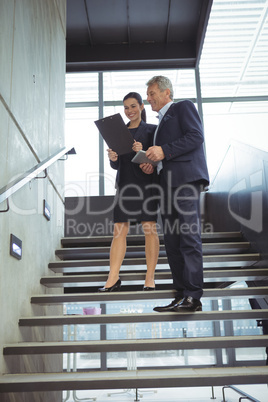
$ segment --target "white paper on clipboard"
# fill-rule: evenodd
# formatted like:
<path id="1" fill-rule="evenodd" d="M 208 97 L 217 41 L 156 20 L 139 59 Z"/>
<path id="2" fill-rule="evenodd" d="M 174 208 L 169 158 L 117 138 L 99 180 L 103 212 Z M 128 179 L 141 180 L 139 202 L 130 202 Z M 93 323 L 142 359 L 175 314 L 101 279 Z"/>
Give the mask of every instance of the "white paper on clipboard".
<path id="1" fill-rule="evenodd" d="M 107 144 L 109 148 L 110 148 L 114 151 L 119 155 L 125 154 L 131 152 L 134 140 L 130 132 L 124 122 L 121 115 L 119 113 L 94 121 L 100 133 Z"/>
<path id="2" fill-rule="evenodd" d="M 153 166 L 157 166 L 158 162 L 155 162 L 151 160 L 146 156 L 146 152 L 143 150 L 141 150 L 136 153 L 136 154 L 132 159 L 131 161 L 134 163 L 140 164 L 143 163 L 149 163 L 153 165 Z"/>

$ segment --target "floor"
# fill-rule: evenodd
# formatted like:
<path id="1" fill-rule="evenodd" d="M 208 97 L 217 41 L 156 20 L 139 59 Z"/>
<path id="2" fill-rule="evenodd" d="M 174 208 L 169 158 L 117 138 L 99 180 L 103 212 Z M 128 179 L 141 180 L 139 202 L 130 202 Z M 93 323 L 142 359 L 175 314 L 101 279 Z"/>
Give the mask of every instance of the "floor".
<path id="1" fill-rule="evenodd" d="M 84 391 L 71 391 L 68 396 L 64 391 L 63 398 L 63 402 L 71 402 L 82 401 L 87 402 L 95 400 L 98 402 L 130 402 L 128 401 L 152 402 L 223 402 L 223 394 L 222 387 L 213 387 L 213 391 L 211 387 L 200 387 L 198 388 L 165 388 L 150 390 L 139 390 L 139 395 L 136 399 L 136 390 L 130 390 L 122 392 L 120 389 L 116 394 L 116 390 Z M 239 389 L 242 390 L 248 394 L 261 402 L 268 402 L 268 387 L 265 383 L 261 385 L 247 385 L 235 386 Z M 224 392 L 225 402 L 237 402 L 250 401 L 231 389 L 225 389 Z"/>

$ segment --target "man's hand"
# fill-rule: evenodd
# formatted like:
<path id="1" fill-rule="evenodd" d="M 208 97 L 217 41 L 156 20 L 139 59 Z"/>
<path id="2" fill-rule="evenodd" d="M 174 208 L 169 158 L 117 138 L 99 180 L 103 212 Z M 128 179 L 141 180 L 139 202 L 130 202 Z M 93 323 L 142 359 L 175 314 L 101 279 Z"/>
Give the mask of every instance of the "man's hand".
<path id="1" fill-rule="evenodd" d="M 156 162 L 163 160 L 165 157 L 164 153 L 161 147 L 162 146 L 153 146 L 149 148 L 148 149 L 146 152 L 146 156 L 153 161 Z"/>
<path id="2" fill-rule="evenodd" d="M 152 174 L 154 171 L 154 166 L 152 164 L 148 163 L 143 163 L 138 166 L 142 169 L 142 171 L 147 174 Z"/>

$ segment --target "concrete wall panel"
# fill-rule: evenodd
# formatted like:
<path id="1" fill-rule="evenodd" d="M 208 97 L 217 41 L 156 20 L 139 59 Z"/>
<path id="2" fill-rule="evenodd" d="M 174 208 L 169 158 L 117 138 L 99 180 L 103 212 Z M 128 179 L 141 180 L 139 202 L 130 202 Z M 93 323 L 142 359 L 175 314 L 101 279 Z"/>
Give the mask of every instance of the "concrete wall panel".
<path id="1" fill-rule="evenodd" d="M 13 51 L 12 53 L 13 45 L 13 31 L 14 6 L 15 0 L 1 0 L 0 5 L 0 64 L 0 96 L 2 96 L 9 105 L 10 99 L 10 94 L 12 71 L 12 61 Z"/>
<path id="2" fill-rule="evenodd" d="M 1 140 L 0 153 L 0 170 L 1 174 L 0 177 L 0 188 L 2 188 L 5 184 L 6 186 L 7 168 L 7 163 L 8 141 L 8 128 L 9 118 L 6 112 L 6 110 L 0 100 L 0 136 Z"/>
<path id="3" fill-rule="evenodd" d="M 15 176 L 25 172 L 64 146 L 65 71 L 66 0 L 0 0 L 0 172 L 0 188 L 4 187 Z M 60 239 L 64 235 L 63 226 L 64 206 L 60 195 L 64 185 L 64 161 L 57 161 L 53 167 L 48 169 L 48 177 L 41 179 L 34 179 L 9 198 L 10 210 L 5 213 L 0 213 L 0 313 L 1 317 L 0 336 L 0 347 L 6 343 L 25 341 L 62 339 L 62 328 L 53 327 L 46 330 L 42 328 L 19 328 L 18 321 L 21 316 L 41 315 L 46 314 L 47 308 L 43 306 L 32 306 L 30 302 L 31 295 L 61 291 L 48 289 L 39 284 L 41 276 L 51 274 L 48 269 L 48 263 L 55 258 L 55 249 L 60 246 Z M 0 373 L 17 372 L 41 372 L 62 370 L 62 360 L 60 356 L 46 357 L 23 356 L 19 358 L 9 357 L 4 358 L 0 353 Z M 20 402 L 55 402 L 61 400 L 61 393 L 54 393 L 1 395 L 3 402 L 15 401 Z M 22 260 L 17 260 L 9 254 L 10 233 L 22 239 Z M 49 204 L 52 212 L 51 220 L 47 221 L 43 215 L 43 202 L 45 198 Z M 49 314 L 62 313 L 62 307 L 49 307 Z M 7 204 L 3 202 L 0 206 L 3 210 Z"/>
<path id="4" fill-rule="evenodd" d="M 31 0 L 27 0 L 27 6 L 25 6 L 25 1 L 20 2 L 16 2 L 15 15 L 14 49 L 12 83 L 11 109 L 22 130 L 27 137 L 31 145 L 38 155 L 43 148 L 47 141 L 48 132 L 49 106 L 49 83 L 50 43 L 51 39 L 50 32 L 50 14 L 48 9 L 45 13 L 44 7 L 50 2 L 43 2 Z M 44 153 L 45 154 L 47 148 L 46 146 Z"/>

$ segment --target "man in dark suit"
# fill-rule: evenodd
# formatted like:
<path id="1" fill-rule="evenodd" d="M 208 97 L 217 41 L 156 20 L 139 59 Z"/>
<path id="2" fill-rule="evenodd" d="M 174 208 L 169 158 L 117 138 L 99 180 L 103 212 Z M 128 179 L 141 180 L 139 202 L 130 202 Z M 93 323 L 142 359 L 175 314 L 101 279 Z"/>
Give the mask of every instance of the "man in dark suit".
<path id="1" fill-rule="evenodd" d="M 160 194 L 160 206 L 166 251 L 173 278 L 173 286 L 177 292 L 175 298 L 169 305 L 156 307 L 153 309 L 158 312 L 167 311 L 198 311 L 202 310 L 201 298 L 203 293 L 203 268 L 202 247 L 200 223 L 200 192 L 204 186 L 208 185 L 209 181 L 207 166 L 203 147 L 204 137 L 202 124 L 194 104 L 189 100 L 173 103 L 173 89 L 172 84 L 168 78 L 161 76 L 155 76 L 147 82 L 147 100 L 151 104 L 152 110 L 158 112 L 159 118 L 159 124 L 154 135 L 154 145 L 147 150 L 146 156 L 155 162 L 158 162 L 157 168 Z"/>

